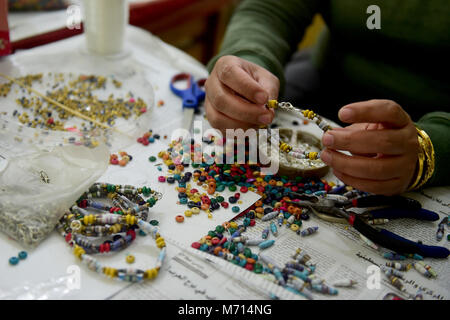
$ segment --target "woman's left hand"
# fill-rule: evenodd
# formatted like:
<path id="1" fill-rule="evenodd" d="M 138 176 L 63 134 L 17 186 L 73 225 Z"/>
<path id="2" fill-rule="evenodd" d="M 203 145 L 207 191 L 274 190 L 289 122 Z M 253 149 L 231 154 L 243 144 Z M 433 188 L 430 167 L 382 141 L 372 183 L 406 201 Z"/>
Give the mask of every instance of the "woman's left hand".
<path id="1" fill-rule="evenodd" d="M 341 121 L 352 124 L 344 128 L 336 128 L 325 133 L 322 139 L 323 144 L 326 148 L 321 152 L 321 159 L 332 168 L 335 176 L 343 182 L 360 190 L 377 194 L 390 195 L 399 194 L 405 191 L 410 184 L 415 172 L 417 163 L 419 146 L 415 126 L 408 114 L 396 102 L 389 100 L 370 100 L 346 105 L 339 112 L 339 117 Z M 336 150 L 344 150 L 350 152 L 350 156 Z"/>

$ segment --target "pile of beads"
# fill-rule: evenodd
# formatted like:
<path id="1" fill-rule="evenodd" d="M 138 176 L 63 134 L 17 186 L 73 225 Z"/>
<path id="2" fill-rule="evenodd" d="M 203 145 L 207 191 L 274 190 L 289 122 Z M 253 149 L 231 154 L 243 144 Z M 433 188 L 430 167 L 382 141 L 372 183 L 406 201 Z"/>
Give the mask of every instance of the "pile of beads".
<path id="1" fill-rule="evenodd" d="M 61 103 L 70 109 L 98 122 L 113 126 L 118 118 L 129 119 L 132 115 L 139 116 L 147 111 L 147 105 L 142 98 L 133 98 L 131 93 L 128 93 L 129 100 L 121 98 L 115 98 L 112 94 L 106 100 L 99 99 L 94 90 L 105 89 L 110 78 L 101 76 L 89 75 L 83 75 L 75 76 L 72 74 L 53 73 L 48 73 L 47 78 L 53 80 L 54 83 L 47 83 L 49 88 L 46 92 L 47 97 Z M 39 97 L 28 97 L 24 96 L 15 101 L 25 110 L 21 113 L 16 110 L 13 114 L 22 123 L 34 128 L 39 127 L 54 130 L 65 130 L 65 122 L 72 117 L 72 114 L 50 103 Z M 36 82 L 42 83 L 44 80 L 43 73 L 17 78 L 15 80 L 30 87 Z M 13 81 L 0 85 L 0 91 L 3 96 L 7 96 L 10 92 Z M 119 82 L 112 80 L 114 86 L 119 88 Z M 94 128 L 97 125 L 93 122 L 88 124 Z M 83 121 L 82 128 L 87 125 Z M 32 111 L 29 114 L 26 110 Z"/>
<path id="2" fill-rule="evenodd" d="M 91 270 L 105 275 L 112 278 L 116 277 L 123 281 L 134 282 L 139 282 L 145 279 L 152 279 L 156 277 L 165 257 L 165 241 L 160 235 L 155 223 L 146 223 L 149 208 L 154 205 L 161 195 L 147 187 L 138 188 L 128 185 L 116 185 L 100 183 L 96 183 L 85 192 L 71 209 L 62 218 L 57 227 L 66 241 L 73 249 L 74 255 L 82 261 Z M 136 269 L 118 269 L 104 266 L 96 259 L 88 254 L 99 253 L 105 254 L 121 250 L 129 246 L 136 238 L 136 229 L 145 234 L 149 234 L 155 239 L 156 245 L 161 250 L 154 268 L 146 270 Z M 106 198 L 112 202 L 112 206 L 93 199 Z M 126 260 L 129 264 L 134 262 L 134 256 L 128 254 Z M 144 200 L 141 195 L 151 198 Z M 100 245 L 98 241 L 104 240 Z"/>
<path id="3" fill-rule="evenodd" d="M 312 111 L 310 110 L 304 110 L 296 108 L 289 102 L 279 102 L 275 100 L 269 100 L 269 102 L 265 105 L 269 108 L 276 109 L 280 109 L 295 113 L 299 116 L 313 121 L 319 128 L 325 132 L 331 129 L 331 126 L 321 117 Z M 294 158 L 316 160 L 320 158 L 320 154 L 317 152 L 307 152 L 306 150 L 299 148 L 294 148 L 280 139 L 275 139 L 274 134 L 269 130 L 269 138 L 272 139 L 272 143 L 279 141 L 279 147 L 281 151 L 285 152 Z"/>
<path id="4" fill-rule="evenodd" d="M 137 140 L 137 142 L 142 144 L 145 146 L 149 145 L 150 143 L 154 143 L 156 139 L 160 139 L 160 135 L 158 134 L 153 134 L 153 132 L 150 128 L 150 130 L 144 133 L 143 136 L 139 137 Z"/>
<path id="5" fill-rule="evenodd" d="M 110 157 L 110 164 L 115 165 L 119 165 L 123 167 L 127 165 L 129 161 L 130 161 L 134 158 L 130 155 L 126 153 L 128 152 L 122 151 L 120 151 L 119 154 L 121 158 L 120 161 L 117 154 L 111 154 Z"/>

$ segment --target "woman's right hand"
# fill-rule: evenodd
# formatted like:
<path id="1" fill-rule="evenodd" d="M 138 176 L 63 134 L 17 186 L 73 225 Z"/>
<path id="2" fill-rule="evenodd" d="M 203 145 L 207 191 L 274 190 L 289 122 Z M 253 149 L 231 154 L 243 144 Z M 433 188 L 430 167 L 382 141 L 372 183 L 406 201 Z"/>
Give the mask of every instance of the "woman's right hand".
<path id="1" fill-rule="evenodd" d="M 226 129 L 235 129 L 240 128 L 246 130 L 249 128 L 270 124 L 274 117 L 274 110 L 264 107 L 268 100 L 273 99 L 277 99 L 279 90 L 279 79 L 270 72 L 263 68 L 253 63 L 235 56 L 224 56 L 218 59 L 205 84 L 206 97 L 205 102 L 205 106 L 206 116 L 212 127 L 218 129 L 224 133 Z"/>

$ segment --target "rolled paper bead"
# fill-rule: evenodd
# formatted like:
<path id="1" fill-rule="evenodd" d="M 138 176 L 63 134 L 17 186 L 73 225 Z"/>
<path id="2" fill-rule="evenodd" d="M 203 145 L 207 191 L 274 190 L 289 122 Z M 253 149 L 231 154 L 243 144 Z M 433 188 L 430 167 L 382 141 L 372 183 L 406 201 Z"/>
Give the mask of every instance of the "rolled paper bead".
<path id="1" fill-rule="evenodd" d="M 385 224 L 389 222 L 389 219 L 386 219 L 381 218 L 377 219 L 372 219 L 367 221 L 368 224 L 371 225 L 380 225 Z"/>
<path id="2" fill-rule="evenodd" d="M 333 284 L 334 287 L 352 287 L 357 284 L 357 281 L 350 279 L 344 279 L 336 281 Z"/>
<path id="3" fill-rule="evenodd" d="M 285 267 L 288 268 L 297 270 L 301 272 L 305 270 L 306 268 L 306 266 L 299 263 L 295 261 L 291 261 L 287 263 L 286 262 Z"/>
<path id="4" fill-rule="evenodd" d="M 323 284 L 312 284 L 311 287 L 313 290 L 324 294 L 335 295 L 339 294 L 338 293 L 338 290 L 334 288 L 322 283 Z"/>
<path id="5" fill-rule="evenodd" d="M 401 291 L 403 290 L 404 286 L 400 279 L 394 276 L 389 276 L 389 279 L 392 285 Z"/>
<path id="6" fill-rule="evenodd" d="M 283 225 L 284 219 L 284 215 L 283 213 L 279 213 L 277 218 L 278 222 L 278 226 L 281 227 Z"/>
<path id="7" fill-rule="evenodd" d="M 287 220 L 286 223 L 287 221 L 286 225 L 287 227 L 291 227 L 290 226 L 295 220 L 295 215 L 291 215 Z"/>
<path id="8" fill-rule="evenodd" d="M 288 282 L 299 292 L 308 299 L 312 300 L 313 298 L 313 296 L 311 292 L 307 287 L 305 282 L 302 280 L 291 275 L 290 275 L 288 279 Z"/>
<path id="9" fill-rule="evenodd" d="M 236 243 L 243 242 L 245 242 L 248 238 L 245 236 L 239 236 L 235 237 L 232 237 L 232 241 Z"/>
<path id="10" fill-rule="evenodd" d="M 400 271 L 393 268 L 392 268 L 385 266 L 381 266 L 380 268 L 388 277 L 392 275 L 397 277 L 401 279 L 404 279 L 404 274 Z"/>
<path id="11" fill-rule="evenodd" d="M 286 284 L 285 280 L 282 273 L 281 272 L 277 267 L 273 267 L 272 271 L 276 278 L 278 282 L 281 286 L 285 286 Z"/>
<path id="12" fill-rule="evenodd" d="M 267 239 L 269 234 L 269 228 L 265 228 L 262 232 L 262 239 Z"/>
<path id="13" fill-rule="evenodd" d="M 365 243 L 372 248 L 376 250 L 379 250 L 379 247 L 369 239 L 365 237 L 365 236 L 360 233 L 359 234 L 360 238 L 362 239 L 364 243 Z"/>
<path id="14" fill-rule="evenodd" d="M 264 215 L 261 219 L 263 221 L 267 221 L 272 219 L 276 217 L 277 215 L 278 217 L 279 212 L 277 211 L 274 211 L 270 212 Z"/>
<path id="15" fill-rule="evenodd" d="M 270 230 L 273 235 L 276 236 L 277 236 L 278 232 L 276 225 L 274 222 L 271 222 L 270 226 Z"/>
<path id="16" fill-rule="evenodd" d="M 249 239 L 245 241 L 245 244 L 248 246 L 257 246 L 266 241 L 263 239 Z"/>
<path id="17" fill-rule="evenodd" d="M 286 274 L 295 276 L 296 277 L 306 282 L 310 282 L 311 279 L 307 277 L 311 274 L 307 271 L 309 270 L 303 269 L 305 270 L 301 271 L 291 268 L 285 267 L 283 270 Z"/>
<path id="18" fill-rule="evenodd" d="M 396 262 L 388 262 L 387 261 L 386 266 L 402 271 L 407 271 L 411 268 L 411 264 L 402 263 Z"/>
<path id="19" fill-rule="evenodd" d="M 391 252 L 387 252 L 383 254 L 383 256 L 384 258 L 390 260 L 405 260 L 406 258 L 405 256 L 395 253 Z"/>
<path id="20" fill-rule="evenodd" d="M 442 223 L 440 223 L 438 227 L 438 229 L 436 233 L 436 239 L 437 241 L 441 241 L 443 237 L 444 233 L 444 224 Z"/>
<path id="21" fill-rule="evenodd" d="M 265 241 L 260 243 L 258 246 L 260 249 L 265 249 L 271 247 L 275 242 L 275 240 L 265 240 Z"/>
<path id="22" fill-rule="evenodd" d="M 429 273 L 432 277 L 437 277 L 437 273 L 435 271 L 430 265 L 426 264 L 422 261 L 419 261 L 415 263 L 418 264 L 424 267 Z"/>
<path id="23" fill-rule="evenodd" d="M 301 252 L 301 253 L 297 255 L 296 260 L 299 263 L 303 264 L 307 266 L 311 266 L 313 264 L 310 261 L 310 256 L 305 252 Z"/>
<path id="24" fill-rule="evenodd" d="M 306 236 L 316 233 L 319 227 L 317 226 L 313 226 L 315 227 L 309 227 L 301 232 L 301 236 Z"/>

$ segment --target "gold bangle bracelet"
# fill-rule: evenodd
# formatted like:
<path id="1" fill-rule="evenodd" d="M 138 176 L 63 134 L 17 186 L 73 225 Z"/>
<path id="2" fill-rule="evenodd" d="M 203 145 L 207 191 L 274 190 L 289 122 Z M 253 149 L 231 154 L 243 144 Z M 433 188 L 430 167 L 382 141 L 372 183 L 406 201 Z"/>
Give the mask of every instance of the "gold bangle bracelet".
<path id="1" fill-rule="evenodd" d="M 416 172 L 415 178 L 411 181 L 414 181 L 407 190 L 407 192 L 411 191 L 415 189 L 419 183 L 422 176 L 425 159 L 425 156 L 422 147 L 422 139 L 419 135 L 418 137 L 419 143 L 418 162 L 418 169 L 416 169 L 417 174 Z"/>
<path id="2" fill-rule="evenodd" d="M 419 144 L 422 140 L 421 148 L 425 156 L 426 164 L 426 170 L 424 170 L 422 180 L 417 184 L 416 189 L 420 188 L 427 183 L 427 182 L 432 176 L 434 172 L 435 168 L 435 154 L 433 145 L 429 137 L 426 132 L 416 127 L 417 132 L 421 139 L 419 139 Z"/>

